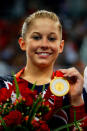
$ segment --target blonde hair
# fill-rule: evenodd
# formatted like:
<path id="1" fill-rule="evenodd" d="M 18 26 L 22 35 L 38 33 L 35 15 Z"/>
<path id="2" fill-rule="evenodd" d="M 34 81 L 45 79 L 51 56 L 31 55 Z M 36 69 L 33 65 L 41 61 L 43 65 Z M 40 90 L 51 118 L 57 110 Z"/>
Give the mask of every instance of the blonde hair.
<path id="1" fill-rule="evenodd" d="M 54 21 L 59 23 L 59 27 L 58 25 L 60 33 L 61 35 L 60 34 L 62 40 L 62 26 L 58 16 L 53 12 L 51 12 L 44 10 L 40 10 L 38 11 L 37 11 L 26 18 L 22 27 L 22 29 L 21 34 L 24 39 L 25 39 L 26 32 L 27 32 L 30 26 L 33 22 L 33 20 L 37 19 L 38 18 L 48 18 Z"/>

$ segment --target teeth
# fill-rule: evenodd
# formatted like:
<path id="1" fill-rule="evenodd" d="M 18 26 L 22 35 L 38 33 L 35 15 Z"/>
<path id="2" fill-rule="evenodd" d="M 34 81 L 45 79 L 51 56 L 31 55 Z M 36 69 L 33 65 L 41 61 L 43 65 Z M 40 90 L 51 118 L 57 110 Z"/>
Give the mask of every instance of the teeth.
<path id="1" fill-rule="evenodd" d="M 50 54 L 47 53 L 40 53 L 40 55 L 44 55 L 45 56 Z"/>

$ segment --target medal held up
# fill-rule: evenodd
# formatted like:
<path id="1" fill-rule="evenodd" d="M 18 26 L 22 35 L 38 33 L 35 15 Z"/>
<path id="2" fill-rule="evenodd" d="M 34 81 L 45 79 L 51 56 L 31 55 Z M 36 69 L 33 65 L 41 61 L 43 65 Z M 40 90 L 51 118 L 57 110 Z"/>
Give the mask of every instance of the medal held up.
<path id="1" fill-rule="evenodd" d="M 56 96 L 62 96 L 66 95 L 69 91 L 70 87 L 68 80 L 64 79 L 66 78 L 60 77 L 54 77 L 54 78 L 50 83 L 50 89 L 53 95 L 54 94 Z"/>

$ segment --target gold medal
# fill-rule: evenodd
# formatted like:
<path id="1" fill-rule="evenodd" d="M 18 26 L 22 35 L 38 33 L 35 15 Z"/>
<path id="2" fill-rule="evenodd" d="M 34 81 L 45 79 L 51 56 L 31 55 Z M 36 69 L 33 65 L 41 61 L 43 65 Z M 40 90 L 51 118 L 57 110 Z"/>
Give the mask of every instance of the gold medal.
<path id="1" fill-rule="evenodd" d="M 50 89 L 53 95 L 54 94 L 56 96 L 62 96 L 66 95 L 69 91 L 70 86 L 68 81 L 62 77 L 55 77 L 50 83 Z"/>

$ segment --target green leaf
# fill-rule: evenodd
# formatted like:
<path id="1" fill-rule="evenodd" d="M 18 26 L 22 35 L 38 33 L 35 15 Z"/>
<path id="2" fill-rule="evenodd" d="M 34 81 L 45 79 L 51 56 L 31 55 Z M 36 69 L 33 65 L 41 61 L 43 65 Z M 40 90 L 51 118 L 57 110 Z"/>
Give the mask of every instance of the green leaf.
<path id="1" fill-rule="evenodd" d="M 69 127 L 67 125 L 67 131 L 69 131 Z"/>
<path id="2" fill-rule="evenodd" d="M 74 122 L 76 122 L 76 111 L 74 109 Z"/>
<path id="3" fill-rule="evenodd" d="M 35 82 L 32 87 L 31 90 L 34 91 L 36 84 L 36 82 Z"/>
<path id="4" fill-rule="evenodd" d="M 42 92 L 45 90 L 45 85 L 43 85 Z"/>
<path id="5" fill-rule="evenodd" d="M 80 128 L 77 121 L 76 120 L 76 111 L 74 109 L 74 122 L 75 126 L 78 130 L 79 131 L 80 131 Z"/>
<path id="6" fill-rule="evenodd" d="M 54 131 L 61 131 L 63 129 L 68 128 L 69 130 L 69 126 L 70 128 L 73 124 L 74 126 L 74 123 L 69 123 L 71 124 L 67 124 L 62 126 L 58 128 L 53 130 Z"/>
<path id="7" fill-rule="evenodd" d="M 1 115 L 0 117 L 1 124 L 6 130 L 6 124 Z"/>
<path id="8" fill-rule="evenodd" d="M 37 99 L 33 105 L 31 112 L 29 112 L 29 118 L 27 124 L 29 126 L 31 122 L 34 117 L 40 106 L 40 104 L 43 100 L 40 94 L 39 95 Z"/>
<path id="9" fill-rule="evenodd" d="M 43 100 L 41 94 L 39 94 L 36 101 L 34 103 L 31 111 L 29 115 L 28 124 L 28 126 L 34 117 L 36 113 L 40 107 L 42 105 L 40 105 Z M 45 87 L 45 85 L 43 85 L 42 92 L 44 91 Z M 33 90 L 35 88 L 36 82 L 35 83 L 32 88 Z"/>
<path id="10" fill-rule="evenodd" d="M 15 75 L 13 71 L 12 74 L 14 79 L 16 90 L 16 98 L 18 99 L 20 92 L 19 93 L 19 88 Z"/>

